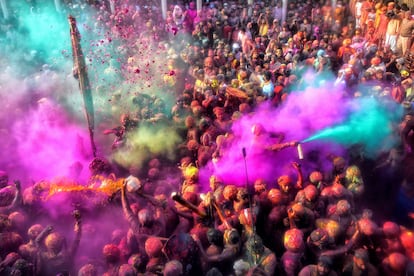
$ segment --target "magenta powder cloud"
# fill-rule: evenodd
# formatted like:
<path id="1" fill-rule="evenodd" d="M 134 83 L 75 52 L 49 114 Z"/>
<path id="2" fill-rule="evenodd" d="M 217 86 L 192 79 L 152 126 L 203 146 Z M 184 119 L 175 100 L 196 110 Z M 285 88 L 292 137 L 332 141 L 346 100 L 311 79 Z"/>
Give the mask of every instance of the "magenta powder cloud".
<path id="1" fill-rule="evenodd" d="M 79 177 L 79 180 L 85 180 L 89 177 L 88 173 L 88 164 L 92 159 L 86 127 L 82 128 L 70 120 L 64 109 L 50 99 L 42 98 L 38 103 L 37 107 L 27 111 L 21 119 L 16 121 L 12 130 L 12 134 L 16 142 L 16 154 L 18 154 L 22 174 L 28 176 L 34 181 L 38 181 L 43 179 L 50 180 L 56 177 L 68 176 L 71 177 Z M 76 162 L 79 168 L 84 167 L 79 176 L 76 174 L 73 169 Z"/>
<path id="2" fill-rule="evenodd" d="M 379 102 L 374 105 L 375 109 L 382 108 L 382 104 L 376 99 L 348 98 L 339 86 L 335 86 L 332 81 L 325 80 L 319 83 L 315 76 L 312 83 L 303 85 L 303 91 L 292 92 L 285 103 L 278 108 L 271 107 L 266 103 L 261 105 L 254 113 L 244 116 L 235 122 L 232 129 L 235 137 L 219 162 L 210 164 L 202 174 L 203 185 L 208 175 L 215 174 L 221 177 L 226 184 L 244 185 L 248 180 L 250 184 L 260 178 L 266 180 L 270 186 L 275 186 L 277 177 L 283 174 L 296 175 L 290 163 L 299 161 L 305 165 L 305 175 L 314 169 L 327 170 L 332 166 L 329 157 L 344 154 L 345 145 L 350 147 L 351 143 L 342 143 L 344 139 L 320 140 L 316 139 L 302 145 L 306 160 L 299 160 L 297 148 L 287 148 L 278 152 L 272 152 L 265 149 L 266 145 L 272 144 L 272 138 L 262 139 L 256 142 L 251 129 L 256 124 L 261 124 L 268 133 L 277 133 L 281 132 L 285 134 L 284 142 L 291 141 L 302 141 L 323 130 L 334 126 L 349 125 L 350 118 L 354 118 L 356 112 L 364 112 L 373 108 L 372 102 Z M 361 116 L 357 116 L 360 120 L 360 125 L 365 125 L 364 120 L 370 120 L 370 125 L 376 128 L 388 128 L 383 119 L 379 120 L 374 116 Z M 372 136 L 368 133 L 359 133 L 359 139 L 351 142 L 368 145 Z M 246 167 L 242 152 L 242 148 L 246 148 Z M 390 135 L 390 131 L 383 131 L 382 136 Z M 390 123 L 391 117 L 385 120 Z M 380 140 L 386 137 L 376 137 Z M 352 136 L 352 132 L 347 134 Z M 369 131 L 368 127 L 365 132 Z"/>

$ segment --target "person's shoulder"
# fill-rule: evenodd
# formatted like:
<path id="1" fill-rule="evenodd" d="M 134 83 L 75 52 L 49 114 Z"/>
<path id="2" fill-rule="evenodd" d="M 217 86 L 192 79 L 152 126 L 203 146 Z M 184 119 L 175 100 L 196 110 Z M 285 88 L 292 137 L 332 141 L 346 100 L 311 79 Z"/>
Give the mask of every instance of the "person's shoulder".
<path id="1" fill-rule="evenodd" d="M 377 267 L 370 263 L 367 264 L 368 275 L 373 276 L 379 275 L 379 273 Z"/>
<path id="2" fill-rule="evenodd" d="M 332 270 L 333 271 L 329 271 L 331 272 L 327 275 L 330 276 L 336 276 L 339 274 L 337 273 L 336 272 Z"/>
<path id="3" fill-rule="evenodd" d="M 298 275 L 301 276 L 310 276 L 314 274 L 312 274 L 315 270 L 316 272 L 316 265 L 310 264 L 312 265 L 308 265 L 302 268 L 302 269 L 299 273 Z"/>
<path id="4" fill-rule="evenodd" d="M 349 275 L 349 276 L 353 275 L 352 270 L 353 272 L 353 262 L 349 262 L 347 265 L 346 263 L 342 270 L 341 275 Z"/>

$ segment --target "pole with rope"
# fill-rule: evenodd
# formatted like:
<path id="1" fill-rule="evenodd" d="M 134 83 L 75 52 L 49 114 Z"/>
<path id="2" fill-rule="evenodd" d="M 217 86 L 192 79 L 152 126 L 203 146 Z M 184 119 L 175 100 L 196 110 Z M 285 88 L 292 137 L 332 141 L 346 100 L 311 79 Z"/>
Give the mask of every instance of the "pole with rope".
<path id="1" fill-rule="evenodd" d="M 94 142 L 94 113 L 93 100 L 85 61 L 85 57 L 82 51 L 80 43 L 80 34 L 77 27 L 76 23 L 76 19 L 70 15 L 68 18 L 70 27 L 70 32 L 72 48 L 74 67 L 74 77 L 78 79 L 79 83 L 79 87 L 83 97 L 84 106 L 85 114 L 88 126 L 89 133 L 91 146 L 93 157 L 96 157 L 96 146 Z"/>

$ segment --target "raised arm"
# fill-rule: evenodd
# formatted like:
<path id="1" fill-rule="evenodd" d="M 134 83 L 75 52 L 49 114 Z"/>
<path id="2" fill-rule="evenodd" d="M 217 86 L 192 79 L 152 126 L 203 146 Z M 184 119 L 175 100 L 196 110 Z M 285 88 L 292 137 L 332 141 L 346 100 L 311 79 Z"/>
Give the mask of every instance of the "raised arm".
<path id="1" fill-rule="evenodd" d="M 75 236 L 74 240 L 69 251 L 69 256 L 71 261 L 72 261 L 79 247 L 80 242 L 82 234 L 82 228 L 81 215 L 79 210 L 75 210 L 73 213 L 73 215 L 75 219 L 75 224 L 74 228 Z"/>
<path id="2" fill-rule="evenodd" d="M 16 209 L 23 204 L 23 200 L 21 188 L 21 184 L 19 180 L 14 181 L 14 182 L 16 189 L 16 193 L 14 198 L 11 204 L 10 205 L 0 209 L 8 212 L 12 211 Z"/>
<path id="3" fill-rule="evenodd" d="M 134 233 L 138 233 L 139 231 L 139 222 L 137 216 L 133 213 L 131 208 L 126 194 L 126 181 L 124 181 L 124 182 L 121 189 L 121 199 L 123 211 L 124 215 L 128 222 L 130 226 Z"/>
<path id="4" fill-rule="evenodd" d="M 350 251 L 353 247 L 358 239 L 360 235 L 359 229 L 358 231 L 357 229 L 349 241 L 344 245 L 336 249 L 330 250 L 325 251 L 321 253 L 321 255 L 335 257 L 341 255 L 343 255 Z"/>
<path id="5" fill-rule="evenodd" d="M 41 248 L 41 244 L 46 237 L 48 235 L 54 230 L 53 226 L 49 225 L 36 237 L 35 242 L 36 247 L 40 249 Z"/>
<path id="6" fill-rule="evenodd" d="M 36 270 L 36 275 L 40 275 L 40 273 L 42 270 L 43 265 L 42 258 L 41 253 L 42 255 L 43 250 L 41 247 L 41 245 L 45 238 L 54 230 L 53 226 L 49 225 L 37 236 L 35 240 L 35 244 L 38 250 L 37 251 L 36 265 L 35 272 Z"/>
<path id="7" fill-rule="evenodd" d="M 297 174 L 297 178 L 296 187 L 298 189 L 302 189 L 303 187 L 303 174 L 301 169 L 301 165 L 300 164 L 296 162 L 292 162 L 292 166 L 295 170 Z"/>
<path id="8" fill-rule="evenodd" d="M 277 143 L 272 145 L 268 147 L 266 147 L 270 150 L 275 151 L 279 151 L 288 147 L 292 147 L 296 146 L 298 142 L 294 141 L 290 142 L 282 143 Z"/>
<path id="9" fill-rule="evenodd" d="M 202 259 L 207 261 L 208 262 L 222 262 L 230 259 L 233 258 L 236 252 L 236 251 L 230 248 L 224 248 L 222 252 L 220 254 L 212 255 L 209 256 L 205 251 L 201 243 L 201 242 L 196 235 L 192 235 L 192 236 L 199 248 L 201 255 Z"/>

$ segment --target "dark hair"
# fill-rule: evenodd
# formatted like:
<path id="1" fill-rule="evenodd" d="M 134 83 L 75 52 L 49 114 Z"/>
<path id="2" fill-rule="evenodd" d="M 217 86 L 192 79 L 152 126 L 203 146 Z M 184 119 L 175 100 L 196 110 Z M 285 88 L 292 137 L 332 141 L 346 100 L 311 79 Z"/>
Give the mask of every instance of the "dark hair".
<path id="1" fill-rule="evenodd" d="M 369 256 L 367 250 L 362 248 L 360 248 L 355 251 L 354 255 L 356 258 L 361 259 L 365 261 L 369 261 Z"/>
<path id="2" fill-rule="evenodd" d="M 272 77 L 272 73 L 269 71 L 265 71 L 264 74 L 265 80 L 270 80 Z"/>
<path id="3" fill-rule="evenodd" d="M 318 265 L 319 263 L 326 267 L 331 268 L 333 264 L 331 257 L 325 255 L 321 255 L 323 256 L 320 256 L 318 260 Z"/>
<path id="4" fill-rule="evenodd" d="M 207 237 L 208 241 L 212 244 L 221 246 L 223 243 L 223 237 L 222 233 L 218 230 L 214 228 L 209 228 L 207 231 Z"/>
<path id="5" fill-rule="evenodd" d="M 392 10 L 388 11 L 387 10 L 386 16 L 389 18 L 394 18 L 396 15 L 394 11 Z"/>
<path id="6" fill-rule="evenodd" d="M 206 274 L 206 276 L 223 276 L 223 275 L 220 271 L 220 270 L 215 267 L 211 268 Z"/>

